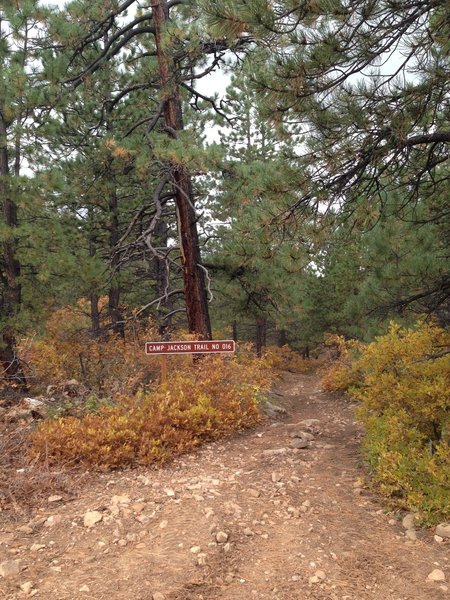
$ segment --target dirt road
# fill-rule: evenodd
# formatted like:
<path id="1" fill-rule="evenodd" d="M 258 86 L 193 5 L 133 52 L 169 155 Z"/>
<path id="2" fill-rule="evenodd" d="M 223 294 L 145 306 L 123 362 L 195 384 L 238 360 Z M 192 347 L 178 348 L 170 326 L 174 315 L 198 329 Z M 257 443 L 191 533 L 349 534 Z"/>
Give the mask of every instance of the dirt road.
<path id="1" fill-rule="evenodd" d="M 289 413 L 279 422 L 267 422 L 258 429 L 209 446 L 162 469 L 133 471 L 93 476 L 74 498 L 52 498 L 50 503 L 28 515 L 0 512 L 0 561 L 13 561 L 21 573 L 0 579 L 0 596 L 11 600 L 33 597 L 49 600 L 253 600 L 414 600 L 437 600 L 449 597 L 450 545 L 434 541 L 432 532 L 420 531 L 406 536 L 400 519 L 384 513 L 374 496 L 362 489 L 360 479 L 364 472 L 359 451 L 360 430 L 355 422 L 351 403 L 321 392 L 316 376 L 287 374 L 280 386 L 280 402 Z M 310 447 L 293 450 L 291 436 L 301 430 L 311 434 Z M 445 572 L 447 581 L 429 582 L 426 577 L 436 568 Z"/>

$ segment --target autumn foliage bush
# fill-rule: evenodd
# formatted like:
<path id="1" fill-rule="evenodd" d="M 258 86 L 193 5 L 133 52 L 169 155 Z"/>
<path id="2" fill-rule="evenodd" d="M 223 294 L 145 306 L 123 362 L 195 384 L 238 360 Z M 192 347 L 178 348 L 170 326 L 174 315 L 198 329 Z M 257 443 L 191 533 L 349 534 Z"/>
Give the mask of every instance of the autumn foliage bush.
<path id="1" fill-rule="evenodd" d="M 373 474 L 373 482 L 377 490 L 402 507 L 419 513 L 424 521 L 432 523 L 449 515 L 450 497 L 448 484 L 450 480 L 450 353 L 450 336 L 448 332 L 430 323 L 420 323 L 416 328 L 404 328 L 392 323 L 387 334 L 365 346 L 352 343 L 343 345 L 340 361 L 325 375 L 324 384 L 328 390 L 347 390 L 352 397 L 361 402 L 358 414 L 366 429 L 364 450 Z"/>
<path id="2" fill-rule="evenodd" d="M 215 356 L 204 358 L 194 366 L 172 371 L 168 383 L 150 391 L 140 391 L 134 397 L 126 396 L 119 397 L 114 405 L 101 408 L 98 414 L 87 414 L 81 418 L 69 417 L 46 421 L 39 426 L 32 437 L 32 456 L 45 458 L 51 463 L 69 463 L 98 468 L 112 468 L 135 464 L 148 464 L 165 460 L 176 454 L 188 451 L 204 442 L 253 425 L 260 420 L 258 404 L 261 395 L 271 382 L 270 371 L 262 369 L 258 360 L 247 356 L 235 358 Z"/>

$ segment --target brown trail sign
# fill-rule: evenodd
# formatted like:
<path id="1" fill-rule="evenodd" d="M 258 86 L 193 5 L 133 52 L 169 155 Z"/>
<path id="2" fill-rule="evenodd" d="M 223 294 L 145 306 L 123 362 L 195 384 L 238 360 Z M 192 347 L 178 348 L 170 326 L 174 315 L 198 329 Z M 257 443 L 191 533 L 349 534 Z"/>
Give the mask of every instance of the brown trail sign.
<path id="1" fill-rule="evenodd" d="M 231 353 L 235 352 L 235 344 L 234 340 L 206 340 L 204 341 L 186 341 L 146 342 L 145 347 L 145 353 L 148 355 L 162 355 L 185 354 L 198 354 Z"/>
<path id="2" fill-rule="evenodd" d="M 161 358 L 161 383 L 165 383 L 167 379 L 167 355 L 206 354 L 233 353 L 235 352 L 236 345 L 234 340 L 220 340 L 182 341 L 149 341 L 145 343 L 145 351 L 146 355 L 159 355 Z"/>

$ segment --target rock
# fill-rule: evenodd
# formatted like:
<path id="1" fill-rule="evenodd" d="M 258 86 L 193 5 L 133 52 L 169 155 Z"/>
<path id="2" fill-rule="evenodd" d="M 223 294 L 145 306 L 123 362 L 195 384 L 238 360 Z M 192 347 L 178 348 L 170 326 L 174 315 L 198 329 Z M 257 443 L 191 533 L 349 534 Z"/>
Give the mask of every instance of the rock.
<path id="1" fill-rule="evenodd" d="M 53 515 L 49 517 L 48 517 L 44 523 L 44 527 L 52 527 L 55 525 L 59 524 L 62 520 L 62 516 L 60 515 Z"/>
<path id="2" fill-rule="evenodd" d="M 434 541 L 438 543 L 442 543 L 444 539 L 444 538 L 440 537 L 442 536 L 435 535 L 434 537 Z"/>
<path id="3" fill-rule="evenodd" d="M 44 544 L 39 544 L 35 543 L 30 547 L 30 551 L 34 552 L 46 548 L 46 545 Z"/>
<path id="4" fill-rule="evenodd" d="M 248 528 L 244 528 L 242 533 L 246 536 L 250 537 L 254 535 L 254 533 L 251 529 L 247 527 Z"/>
<path id="5" fill-rule="evenodd" d="M 404 518 L 403 516 L 402 523 L 403 527 L 407 530 L 414 529 L 415 523 L 414 518 L 414 514 L 410 513 L 408 513 Z"/>
<path id="6" fill-rule="evenodd" d="M 123 495 L 114 495 L 111 499 L 111 505 L 114 506 L 122 505 L 126 505 L 130 504 L 130 500 L 129 496 Z"/>
<path id="7" fill-rule="evenodd" d="M 228 534 L 222 531 L 218 531 L 216 535 L 216 541 L 219 543 L 223 543 L 227 542 L 229 537 Z"/>
<path id="8" fill-rule="evenodd" d="M 427 579 L 428 581 L 432 581 L 436 582 L 445 581 L 446 579 L 445 575 L 443 571 L 439 569 L 435 569 L 428 575 Z"/>
<path id="9" fill-rule="evenodd" d="M 199 554 L 201 551 L 201 547 L 199 546 L 194 546 L 190 548 L 190 552 L 194 554 Z"/>
<path id="10" fill-rule="evenodd" d="M 142 502 L 131 505 L 134 512 L 139 514 L 140 513 L 146 508 L 146 504 L 145 502 Z"/>
<path id="11" fill-rule="evenodd" d="M 435 532 L 437 536 L 444 538 L 450 538 L 450 523 L 445 523 L 437 524 Z"/>
<path id="12" fill-rule="evenodd" d="M 33 528 L 28 525 L 22 525 L 24 526 L 20 526 L 17 530 L 22 533 L 28 534 L 32 534 L 33 532 Z"/>
<path id="13" fill-rule="evenodd" d="M 128 543 L 126 539 L 120 539 L 118 542 L 118 546 L 123 547 L 127 546 L 127 542 Z"/>
<path id="14" fill-rule="evenodd" d="M 79 590 L 81 592 L 86 593 L 90 592 L 90 588 L 87 585 L 83 585 Z"/>
<path id="15" fill-rule="evenodd" d="M 292 447 L 296 449 L 304 449 L 309 447 L 309 442 L 298 437 L 294 437 L 291 441 L 291 447 Z"/>
<path id="16" fill-rule="evenodd" d="M 198 565 L 203 566 L 207 564 L 207 554 L 205 553 L 201 553 L 197 555 L 197 559 Z"/>
<path id="17" fill-rule="evenodd" d="M 227 542 L 223 547 L 223 550 L 225 553 L 229 553 L 231 551 L 232 547 L 232 545 L 231 544 Z"/>
<path id="18" fill-rule="evenodd" d="M 57 502 L 62 500 L 62 496 L 58 495 L 53 495 L 49 497 L 48 498 L 47 502 L 52 503 Z"/>
<path id="19" fill-rule="evenodd" d="M 283 416 L 287 415 L 287 411 L 284 408 L 272 403 L 273 402 L 266 402 L 262 407 L 262 411 L 268 416 L 272 418 L 282 417 Z"/>
<path id="20" fill-rule="evenodd" d="M 283 448 L 272 449 L 268 449 L 263 451 L 262 454 L 264 457 L 268 457 L 285 454 L 287 452 L 287 448 L 283 447 Z"/>
<path id="21" fill-rule="evenodd" d="M 309 578 L 310 585 L 311 584 L 316 584 L 326 579 L 326 575 L 324 571 L 320 570 L 319 570 L 317 571 L 316 571 L 315 575 Z"/>
<path id="22" fill-rule="evenodd" d="M 168 521 L 166 520 L 164 520 L 160 522 L 159 527 L 159 528 L 164 529 L 168 526 Z"/>
<path id="23" fill-rule="evenodd" d="M 21 570 L 21 561 L 17 560 L 8 560 L 0 563 L 0 576 L 4 578 L 8 578 L 13 577 L 19 574 Z"/>
<path id="24" fill-rule="evenodd" d="M 159 592 L 154 592 L 152 596 L 152 600 L 165 600 L 166 598 L 163 594 Z"/>
<path id="25" fill-rule="evenodd" d="M 280 482 L 282 478 L 282 474 L 278 472 L 273 472 L 271 476 L 272 482 L 277 483 L 275 482 Z"/>
<path id="26" fill-rule="evenodd" d="M 26 594 L 29 595 L 33 587 L 33 583 L 30 581 L 28 581 L 20 585 L 20 589 Z"/>
<path id="27" fill-rule="evenodd" d="M 319 425 L 320 421 L 317 419 L 307 419 L 300 421 L 300 424 L 306 427 L 313 427 Z"/>
<path id="28" fill-rule="evenodd" d="M 254 489 L 249 489 L 248 491 L 249 495 L 253 497 L 254 498 L 259 498 L 261 494 L 262 493 L 258 490 Z"/>
<path id="29" fill-rule="evenodd" d="M 176 496 L 175 492 L 172 488 L 168 488 L 164 490 L 167 496 L 170 497 L 174 497 Z"/>
<path id="30" fill-rule="evenodd" d="M 417 535 L 415 530 L 413 529 L 407 529 L 406 532 L 406 538 L 407 538 L 413 541 L 417 540 Z"/>
<path id="31" fill-rule="evenodd" d="M 85 513 L 83 521 L 85 527 L 91 528 L 97 523 L 101 521 L 102 521 L 103 517 L 102 513 L 98 511 L 89 511 Z"/>
<path id="32" fill-rule="evenodd" d="M 299 438 L 305 441 L 313 441 L 315 436 L 311 433 L 304 431 L 295 426 L 292 427 L 293 431 L 288 435 L 292 438 Z"/>

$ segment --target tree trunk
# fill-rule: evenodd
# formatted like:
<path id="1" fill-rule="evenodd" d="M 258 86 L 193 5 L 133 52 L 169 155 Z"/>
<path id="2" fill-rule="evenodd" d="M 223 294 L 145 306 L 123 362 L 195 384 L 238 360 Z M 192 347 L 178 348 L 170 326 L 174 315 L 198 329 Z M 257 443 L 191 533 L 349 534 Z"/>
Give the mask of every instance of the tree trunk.
<path id="1" fill-rule="evenodd" d="M 7 230 L 4 234 L 0 275 L 2 286 L 2 293 L 0 299 L 1 318 L 2 322 L 0 333 L 0 361 L 3 367 L 6 379 L 26 387 L 26 381 L 20 360 L 17 355 L 15 332 L 10 323 L 20 310 L 21 300 L 21 287 L 20 282 L 21 266 L 16 256 L 17 242 L 14 231 L 18 226 L 17 213 L 17 206 L 11 198 L 11 194 L 9 178 L 10 177 L 8 159 L 7 136 L 7 127 L 2 115 L 4 111 L 0 110 L 0 194 L 3 223 Z"/>
<path id="2" fill-rule="evenodd" d="M 117 187 L 114 171 L 113 159 L 111 159 L 111 173 L 109 173 L 110 181 L 108 186 L 109 192 L 109 244 L 110 266 L 111 282 L 108 294 L 108 312 L 111 322 L 113 332 L 124 338 L 125 332 L 123 316 L 120 310 L 120 296 L 121 292 L 119 280 L 119 257 L 116 246 L 120 238 L 119 226 Z M 113 135 L 113 127 L 114 129 L 112 110 L 112 105 L 109 101 L 107 105 L 106 125 L 106 129 L 109 135 Z"/>
<path id="3" fill-rule="evenodd" d="M 259 358 L 262 356 L 262 349 L 266 346 L 267 330 L 267 323 L 266 319 L 258 319 L 256 325 L 256 353 Z"/>
<path id="4" fill-rule="evenodd" d="M 235 320 L 233 320 L 232 325 L 232 338 L 236 343 L 238 340 L 238 332 L 237 321 Z"/>
<path id="5" fill-rule="evenodd" d="M 109 210 L 110 218 L 109 227 L 110 233 L 109 238 L 110 254 L 111 282 L 108 294 L 108 311 L 111 321 L 113 331 L 124 339 L 125 335 L 123 316 L 120 310 L 120 285 L 118 280 L 119 270 L 118 264 L 119 258 L 116 247 L 119 237 L 118 200 L 114 181 L 111 183 L 114 187 L 110 194 L 109 201 Z"/>
<path id="6" fill-rule="evenodd" d="M 182 259 L 185 299 L 189 331 L 196 334 L 203 339 L 211 339 L 211 327 L 209 315 L 205 274 L 202 267 L 194 203 L 192 183 L 189 173 L 182 166 L 171 164 L 171 175 L 176 207 Z M 162 95 L 165 100 L 164 107 L 164 120 L 167 131 L 173 138 L 177 138 L 177 133 L 183 129 L 182 109 L 178 83 L 176 79 L 176 65 L 164 48 L 163 33 L 164 26 L 168 19 L 168 8 L 166 0 L 153 0 L 152 4 L 153 20 Z"/>
<path id="7" fill-rule="evenodd" d="M 278 346 L 281 347 L 282 347 L 288 343 L 287 340 L 286 330 L 285 329 L 281 329 L 278 333 Z"/>

